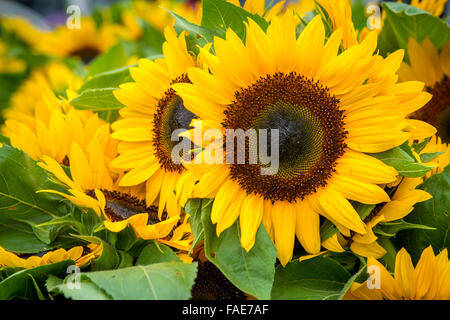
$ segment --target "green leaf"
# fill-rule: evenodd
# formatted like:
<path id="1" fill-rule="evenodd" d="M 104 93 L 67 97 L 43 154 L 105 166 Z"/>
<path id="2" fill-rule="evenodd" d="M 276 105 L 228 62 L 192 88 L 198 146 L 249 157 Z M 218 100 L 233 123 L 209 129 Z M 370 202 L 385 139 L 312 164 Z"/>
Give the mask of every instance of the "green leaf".
<path id="1" fill-rule="evenodd" d="M 208 28 L 202 27 L 188 21 L 184 18 L 169 10 L 175 20 L 174 25 L 175 30 L 179 35 L 182 31 L 186 31 L 190 34 L 186 38 L 189 50 L 196 53 L 198 52 L 197 44 L 202 47 L 206 44 L 213 41 L 213 39 L 217 34 L 212 30 Z"/>
<path id="2" fill-rule="evenodd" d="M 192 246 L 190 250 L 192 251 L 195 246 L 204 239 L 204 233 L 203 226 L 201 218 L 201 213 L 202 199 L 190 199 L 186 204 L 184 210 L 190 216 L 189 220 L 192 231 L 194 238 Z"/>
<path id="3" fill-rule="evenodd" d="M 249 18 L 253 20 L 264 30 L 268 27 L 268 23 L 265 19 L 258 15 L 249 13 L 249 12 L 233 4 L 223 0 L 203 0 L 203 10 L 201 26 L 212 30 L 221 37 L 224 37 L 227 29 L 231 28 L 241 39 L 245 39 L 245 33 L 246 31 L 244 22 Z"/>
<path id="4" fill-rule="evenodd" d="M 423 225 L 430 227 L 436 228 L 436 230 L 419 230 L 415 229 L 400 231 L 397 236 L 398 243 L 406 248 L 411 255 L 413 261 L 418 261 L 422 251 L 431 244 L 436 253 L 445 248 L 450 248 L 450 221 L 449 214 L 450 192 L 450 166 L 447 166 L 442 173 L 433 175 L 424 182 L 419 188 L 431 194 L 432 198 L 424 202 L 416 203 L 414 211 L 404 218 L 405 222 Z"/>
<path id="5" fill-rule="evenodd" d="M 446 23 L 442 20 L 421 9 L 401 3 L 389 3 L 383 2 L 383 9 L 385 13 L 385 18 L 383 23 L 383 27 L 379 36 L 378 48 L 380 49 L 381 54 L 386 55 L 399 49 L 405 49 L 407 57 L 407 49 L 408 39 L 411 37 L 421 43 L 427 36 L 435 46 L 439 49 L 450 39 L 450 30 Z"/>
<path id="6" fill-rule="evenodd" d="M 255 243 L 252 249 L 248 252 L 241 246 L 240 239 L 240 229 L 238 221 L 221 233 L 220 237 L 217 237 L 215 228 L 210 219 L 212 204 L 209 202 L 207 206 L 202 206 L 202 221 L 204 229 L 205 243 L 205 253 L 207 257 L 225 276 L 231 282 L 242 291 L 259 299 L 270 299 L 270 294 L 273 282 L 275 270 L 274 266 L 276 259 L 276 251 L 272 241 L 262 225 L 257 231 Z"/>
<path id="7" fill-rule="evenodd" d="M 420 154 L 420 158 L 422 162 L 426 163 L 431 161 L 433 160 L 440 155 L 444 154 L 446 152 L 436 152 L 434 153 L 424 153 Z"/>
<path id="8" fill-rule="evenodd" d="M 117 269 L 123 268 L 132 267 L 134 263 L 134 259 L 131 255 L 124 251 L 119 251 L 120 262 L 118 266 L 117 265 Z"/>
<path id="9" fill-rule="evenodd" d="M 342 299 L 350 288 L 353 283 L 354 283 L 356 279 L 362 276 L 366 270 L 366 265 L 364 264 L 357 273 L 356 273 L 347 281 L 339 294 L 338 298 L 336 299 L 341 300 L 343 300 Z"/>
<path id="10" fill-rule="evenodd" d="M 380 160 L 386 164 L 395 168 L 401 176 L 410 177 L 422 177 L 429 171 L 433 168 L 422 164 L 417 161 L 412 154 L 410 148 L 406 141 L 403 145 L 384 152 L 379 153 L 375 153 L 369 154 L 372 156 Z"/>
<path id="11" fill-rule="evenodd" d="M 94 59 L 89 66 L 89 75 L 93 76 L 112 70 L 121 68 L 125 66 L 128 60 L 136 51 L 135 44 L 121 39 L 118 43 L 106 52 L 99 56 Z"/>
<path id="12" fill-rule="evenodd" d="M 15 273 L 7 278 L 0 282 L 0 300 L 5 300 L 15 298 L 21 298 L 34 299 L 38 298 L 34 285 L 33 280 L 39 288 L 43 288 L 44 285 L 47 278 L 50 274 L 60 277 L 64 277 L 67 273 L 67 268 L 75 263 L 71 260 L 67 260 L 61 262 L 40 266 L 30 269 L 25 269 Z"/>
<path id="13" fill-rule="evenodd" d="M 88 89 L 84 91 L 70 102 L 75 108 L 83 110 L 90 110 L 96 112 L 111 110 L 119 110 L 124 106 L 113 96 L 113 91 L 118 89 L 113 87 L 114 88 Z"/>
<path id="14" fill-rule="evenodd" d="M 87 279 L 114 299 L 121 300 L 182 300 L 189 299 L 191 295 L 191 291 L 196 275 L 197 263 L 167 262 L 165 263 L 158 263 L 145 266 L 138 266 L 114 270 L 106 271 L 83 273 L 83 278 Z M 85 283 L 81 283 L 81 289 L 82 291 Z"/>
<path id="15" fill-rule="evenodd" d="M 397 220 L 399 221 L 381 223 L 379 224 L 374 228 L 374 232 L 385 236 L 389 236 L 392 237 L 396 235 L 399 231 L 411 229 L 430 230 L 436 230 L 436 228 L 430 227 L 423 225 L 419 224 L 409 223 L 403 220 Z"/>
<path id="16" fill-rule="evenodd" d="M 121 68 L 101 73 L 96 75 L 92 77 L 83 84 L 77 92 L 81 93 L 86 90 L 91 89 L 114 88 L 119 88 L 119 85 L 126 82 L 132 81 L 129 71 L 130 65 L 125 67 Z"/>
<path id="17" fill-rule="evenodd" d="M 27 233 L 31 230 L 40 241 L 48 245 L 55 239 L 61 227 L 60 225 L 40 226 L 40 225 L 53 219 L 69 214 L 74 206 L 65 201 L 61 201 L 62 197 L 48 193 L 37 193 L 37 191 L 51 189 L 64 192 L 61 186 L 50 181 L 45 170 L 38 166 L 35 161 L 26 155 L 23 151 L 4 145 L 0 150 L 0 224 L 7 227 Z M 1 239 L 0 240 L 0 245 L 3 246 Z"/>
<path id="18" fill-rule="evenodd" d="M 338 230 L 335 225 L 328 220 L 325 220 L 323 224 L 321 225 L 320 230 L 320 238 L 322 242 L 328 239 L 338 232 Z"/>
<path id="19" fill-rule="evenodd" d="M 156 263 L 167 262 L 182 262 L 179 258 L 173 251 L 171 248 L 163 244 L 159 244 L 155 241 L 151 241 L 146 247 L 144 247 L 140 255 L 137 260 L 136 265 L 147 265 Z"/>
<path id="20" fill-rule="evenodd" d="M 350 277 L 350 275 L 342 266 L 332 259 L 319 256 L 300 262 L 296 260 L 290 262 L 283 268 L 281 265 L 276 268 L 275 279 L 272 291 L 272 299 L 279 300 L 335 300 L 340 297 L 341 293 Z"/>
<path id="21" fill-rule="evenodd" d="M 72 276 L 70 276 L 64 281 L 57 277 L 50 275 L 46 282 L 46 286 L 48 291 L 53 294 L 63 294 L 67 298 L 74 300 L 112 300 L 112 298 L 108 295 L 101 289 L 93 283 L 87 278 L 80 275 L 78 280 L 79 287 L 78 288 L 74 286 L 75 284 L 70 281 L 66 281 Z"/>
<path id="22" fill-rule="evenodd" d="M 109 244 L 103 240 L 97 237 L 93 236 L 73 235 L 75 237 L 81 239 L 90 243 L 101 244 L 103 249 L 101 254 L 97 259 L 90 261 L 90 270 L 95 271 L 106 270 L 115 268 L 119 263 L 119 256 L 115 249 Z"/>

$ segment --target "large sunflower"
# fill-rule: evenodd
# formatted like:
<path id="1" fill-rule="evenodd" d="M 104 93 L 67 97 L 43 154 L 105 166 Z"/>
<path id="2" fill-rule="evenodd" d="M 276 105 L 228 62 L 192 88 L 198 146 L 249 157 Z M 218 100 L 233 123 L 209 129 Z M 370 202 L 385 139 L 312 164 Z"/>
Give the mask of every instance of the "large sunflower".
<path id="1" fill-rule="evenodd" d="M 196 61 L 187 51 L 184 32 L 177 37 L 174 30 L 168 27 L 165 31 L 166 41 L 163 46 L 164 58 L 153 61 L 145 59 L 139 60 L 139 67 L 129 69 L 135 82 L 121 85 L 120 90 L 114 91 L 116 98 L 126 106 L 119 113 L 124 118 L 112 124 L 114 131 L 112 137 L 121 141 L 118 150 L 120 154 L 110 166 L 127 171 L 120 181 L 118 186 L 129 187 L 146 183 L 146 201 L 149 206 L 159 197 L 159 216 L 166 207 L 170 217 L 180 215 L 180 204 L 184 203 L 191 191 L 193 185 L 190 172 L 187 172 L 181 163 L 175 163 L 171 158 L 172 148 L 177 143 L 171 140 L 172 133 L 177 129 L 187 129 L 195 114 L 184 108 L 183 102 L 169 86 L 174 82 L 189 82 L 187 75 L 187 69 L 196 65 Z"/>
<path id="2" fill-rule="evenodd" d="M 369 288 L 366 283 L 353 283 L 350 289 L 344 297 L 347 300 L 380 300 L 384 299 L 393 300 L 446 300 L 450 299 L 450 262 L 448 259 L 447 249 L 442 250 L 438 255 L 434 255 L 433 248 L 430 246 L 423 251 L 419 261 L 414 268 L 410 256 L 407 251 L 403 248 L 398 252 L 396 257 L 394 278 L 385 267 L 372 257 L 368 258 L 367 266 L 372 267 L 376 267 L 379 272 L 374 272 L 374 277 L 379 275 L 380 279 L 371 279 L 373 285 L 378 283 L 380 287 Z"/>
<path id="3" fill-rule="evenodd" d="M 369 204 L 375 204 L 391 200 L 379 185 L 396 181 L 397 171 L 366 153 L 384 152 L 408 140 L 409 134 L 404 131 L 406 114 L 423 106 L 430 98 L 419 83 L 397 83 L 396 72 L 404 55 L 401 50 L 384 59 L 373 53 L 376 47 L 376 34 L 372 33 L 362 42 L 339 54 L 338 50 L 342 39 L 342 30 L 336 30 L 325 43 L 325 30 L 320 17 L 315 17 L 296 39 L 295 17 L 289 12 L 281 17 L 274 17 L 266 33 L 253 20 L 248 21 L 245 45 L 230 28 L 225 39 L 216 38 L 214 42 L 215 56 L 202 48 L 200 55 L 209 69 L 190 68 L 187 74 L 192 83 L 176 83 L 171 85 L 182 98 L 187 108 L 201 118 L 207 127 L 220 129 L 225 136 L 226 129 L 279 129 L 279 171 L 273 175 L 262 175 L 260 164 L 185 164 L 201 178 L 194 190 L 193 197 L 215 198 L 211 214 L 211 221 L 217 224 L 217 234 L 230 227 L 239 216 L 242 246 L 248 251 L 252 248 L 261 221 L 274 240 L 280 262 L 284 265 L 292 258 L 295 235 L 308 253 L 318 253 L 320 249 L 319 214 L 332 221 L 342 231 L 349 229 L 361 234 L 366 234 L 365 224 L 347 199 Z M 207 156 L 204 151 L 196 157 Z M 226 147 L 223 151 L 226 159 Z"/>

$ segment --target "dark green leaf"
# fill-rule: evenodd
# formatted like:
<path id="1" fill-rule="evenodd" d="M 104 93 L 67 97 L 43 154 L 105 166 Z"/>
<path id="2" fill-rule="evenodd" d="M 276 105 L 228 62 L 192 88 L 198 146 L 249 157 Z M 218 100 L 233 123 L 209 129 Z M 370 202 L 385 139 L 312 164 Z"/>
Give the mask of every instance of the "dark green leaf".
<path id="1" fill-rule="evenodd" d="M 61 226 L 59 225 L 40 225 L 58 217 L 64 216 L 71 212 L 72 207 L 68 202 L 62 201 L 60 196 L 48 193 L 37 193 L 38 191 L 50 189 L 64 191 L 60 186 L 50 181 L 45 170 L 38 166 L 35 161 L 28 157 L 24 152 L 5 145 L 0 150 L 0 224 L 5 225 L 9 228 L 27 232 L 31 229 L 36 237 L 43 243 L 50 244 L 56 237 Z M 0 246 L 2 242 L 0 239 Z"/>
<path id="2" fill-rule="evenodd" d="M 15 273 L 7 278 L 0 282 L 0 300 L 5 300 L 13 298 L 23 298 L 34 299 L 38 298 L 33 282 L 30 276 L 32 277 L 39 288 L 43 288 L 47 277 L 51 274 L 60 277 L 64 277 L 67 273 L 67 269 L 69 266 L 74 264 L 74 262 L 70 260 L 60 262 L 41 266 L 30 269 L 25 269 Z"/>
<path id="3" fill-rule="evenodd" d="M 431 199 L 416 204 L 414 211 L 404 218 L 406 222 L 418 224 L 436 228 L 436 230 L 405 230 L 398 233 L 397 238 L 400 245 L 406 247 L 407 251 L 411 254 L 413 261 L 418 261 L 422 251 L 431 244 L 436 253 L 445 248 L 450 248 L 450 239 L 449 235 L 450 231 L 449 205 L 450 201 L 450 166 L 447 166 L 442 173 L 433 175 L 424 182 L 419 188 L 425 190 L 433 196 Z"/>
<path id="4" fill-rule="evenodd" d="M 156 263 L 167 262 L 182 262 L 179 258 L 173 251 L 171 248 L 163 244 L 160 244 L 155 241 L 151 241 L 142 251 L 135 265 L 147 265 Z"/>
<path id="5" fill-rule="evenodd" d="M 212 204 L 202 207 L 202 221 L 204 229 L 205 243 L 205 253 L 208 259 L 238 288 L 242 291 L 259 299 L 269 299 L 275 272 L 276 251 L 272 241 L 262 225 L 257 231 L 255 243 L 252 249 L 248 252 L 241 246 L 240 239 L 240 230 L 238 221 L 217 237 L 215 228 L 210 219 L 210 215 Z"/>
<path id="6" fill-rule="evenodd" d="M 350 277 L 350 274 L 340 265 L 335 261 L 331 259 L 320 256 L 300 262 L 295 260 L 290 262 L 283 268 L 281 265 L 276 268 L 275 279 L 272 292 L 272 299 L 281 300 L 335 300 L 340 297 L 341 293 Z"/>

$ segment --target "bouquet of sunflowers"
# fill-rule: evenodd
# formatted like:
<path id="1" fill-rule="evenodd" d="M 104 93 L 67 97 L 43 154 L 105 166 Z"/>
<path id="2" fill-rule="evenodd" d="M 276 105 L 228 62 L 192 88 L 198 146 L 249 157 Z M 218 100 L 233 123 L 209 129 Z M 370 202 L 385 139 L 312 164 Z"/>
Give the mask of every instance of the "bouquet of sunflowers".
<path id="1" fill-rule="evenodd" d="M 377 299 L 450 300 L 450 264 L 448 257 L 450 216 L 450 33 L 447 0 L 376 1 L 326 0 L 274 1 L 254 0 L 150 1 L 117 1 L 107 6 L 93 6 L 86 14 L 76 3 L 65 6 L 62 24 L 40 24 L 0 3 L 0 299 L 69 299 L 78 300 L 143 299 L 284 300 Z"/>

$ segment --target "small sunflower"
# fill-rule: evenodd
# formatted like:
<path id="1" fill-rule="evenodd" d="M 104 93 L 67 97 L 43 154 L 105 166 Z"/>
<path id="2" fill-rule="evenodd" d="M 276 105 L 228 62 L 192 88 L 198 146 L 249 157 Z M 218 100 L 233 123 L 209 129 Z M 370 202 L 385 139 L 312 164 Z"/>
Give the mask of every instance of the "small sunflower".
<path id="1" fill-rule="evenodd" d="M 57 27 L 54 31 L 43 33 L 40 37 L 36 49 L 40 52 L 47 55 L 57 57 L 79 57 L 83 62 L 88 63 L 97 56 L 112 47 L 123 33 L 123 27 L 112 23 L 103 23 L 98 27 L 92 17 L 83 17 L 80 21 L 80 27 L 71 29 L 64 25 Z"/>
<path id="2" fill-rule="evenodd" d="M 380 288 L 369 289 L 366 283 L 353 283 L 350 289 L 344 297 L 347 300 L 380 300 L 384 299 L 393 300 L 450 300 L 450 262 L 448 258 L 447 248 L 443 250 L 435 257 L 432 247 L 430 246 L 423 251 L 419 261 L 414 268 L 409 254 L 403 247 L 396 255 L 394 278 L 385 267 L 372 257 L 368 258 L 367 267 L 377 267 L 380 272 L 375 272 L 374 277 L 380 276 L 379 282 Z"/>
<path id="3" fill-rule="evenodd" d="M 153 61 L 145 59 L 139 60 L 139 67 L 130 68 L 130 72 L 135 82 L 121 85 L 120 90 L 114 91 L 116 98 L 126 106 L 119 111 L 122 118 L 111 125 L 114 130 L 112 137 L 121 141 L 118 148 L 120 155 L 112 162 L 110 166 L 127 171 L 118 184 L 122 187 L 129 187 L 146 183 L 146 201 L 149 206 L 159 197 L 159 216 L 166 207 L 170 217 L 180 215 L 181 206 L 187 199 L 193 184 L 190 172 L 187 172 L 181 163 L 175 163 L 171 157 L 172 149 L 176 144 L 171 138 L 173 131 L 181 129 L 188 129 L 191 121 L 196 116 L 185 108 L 182 100 L 169 85 L 173 83 L 191 82 L 187 76 L 187 68 L 196 66 L 196 60 L 187 51 L 184 31 L 177 37 L 174 30 L 168 27 L 165 31 L 166 41 L 163 46 L 164 58 Z"/>
<path id="4" fill-rule="evenodd" d="M 94 210 L 98 216 L 104 216 L 104 227 L 112 232 L 120 232 L 128 226 L 132 227 L 138 237 L 147 240 L 164 238 L 168 236 L 178 224 L 180 219 L 179 215 L 160 220 L 162 216 L 158 216 L 158 208 L 154 206 L 146 206 L 144 199 L 143 184 L 130 188 L 121 188 L 116 185 L 121 174 L 110 170 L 109 165 L 112 159 L 110 153 L 117 154 L 116 144 L 110 136 L 109 123 L 105 125 L 98 129 L 85 151 L 75 142 L 72 143 L 68 158 L 70 165 L 71 179 L 55 160 L 47 156 L 43 156 L 43 162 L 38 164 L 51 173 L 60 181 L 68 187 L 69 194 L 63 193 L 53 190 L 41 190 L 40 192 L 56 193 L 76 204 Z M 177 244 L 181 239 L 173 239 L 173 243 Z M 105 145 L 110 147 L 105 151 Z"/>
<path id="5" fill-rule="evenodd" d="M 49 88 L 57 95 L 64 94 L 68 90 L 71 92 L 78 90 L 82 83 L 82 79 L 71 71 L 66 65 L 61 62 L 54 60 L 37 69 L 33 70 L 30 75 L 12 95 L 10 101 L 10 106 L 2 112 L 5 119 L 12 119 L 32 125 L 36 104 L 40 101 L 43 94 Z"/>
<path id="6" fill-rule="evenodd" d="M 420 46 L 417 41 L 410 37 L 408 42 L 409 64 L 403 62 L 399 70 L 399 76 L 402 81 L 421 81 L 425 83 L 425 88 L 434 97 L 421 109 L 416 111 L 410 115 L 410 118 L 424 121 L 437 128 L 437 134 L 445 144 L 450 142 L 450 47 L 450 40 L 445 44 L 439 54 L 437 49 L 427 37 Z"/>
<path id="7" fill-rule="evenodd" d="M 396 181 L 397 171 L 367 154 L 389 150 L 403 143 L 410 135 L 404 131 L 406 114 L 421 108 L 431 97 L 414 83 L 397 83 L 396 72 L 404 56 L 401 50 L 385 59 L 372 53 L 376 47 L 376 33 L 371 33 L 363 42 L 337 54 L 342 38 L 342 30 L 335 31 L 326 42 L 324 26 L 319 15 L 312 20 L 297 39 L 295 17 L 289 12 L 280 17 L 275 16 L 265 33 L 252 19 L 248 21 L 245 45 L 230 28 L 225 39 L 216 38 L 214 42 L 215 56 L 202 48 L 200 56 L 210 71 L 192 67 L 187 72 L 192 83 L 175 83 L 171 85 L 184 101 L 187 108 L 210 127 L 220 129 L 225 137 L 227 129 L 279 129 L 279 171 L 273 175 L 263 175 L 259 164 L 244 163 L 222 164 L 184 164 L 200 178 L 193 191 L 193 197 L 215 198 L 210 218 L 217 226 L 217 234 L 228 228 L 239 218 L 241 230 L 241 244 L 248 251 L 253 247 L 256 231 L 262 222 L 274 240 L 280 262 L 284 265 L 292 258 L 295 236 L 309 253 L 318 253 L 320 249 L 319 214 L 330 220 L 341 230 L 349 229 L 361 234 L 366 234 L 366 227 L 348 199 L 367 204 L 374 204 L 391 201 L 379 185 Z M 201 163 L 204 151 L 197 155 Z M 225 145 L 222 151 L 226 160 Z"/>
<path id="8" fill-rule="evenodd" d="M 40 86 L 41 92 L 41 99 L 35 104 L 35 108 L 30 116 L 27 112 L 18 111 L 9 113 L 2 132 L 10 139 L 13 146 L 24 151 L 33 159 L 38 160 L 45 155 L 54 159 L 59 163 L 66 163 L 71 143 L 76 142 L 83 150 L 87 147 L 93 136 L 100 127 L 106 123 L 96 115 L 90 111 L 75 110 L 65 99 L 58 99 L 49 87 L 44 83 Z"/>
<path id="9" fill-rule="evenodd" d="M 66 260 L 73 260 L 77 266 L 82 267 L 92 260 L 100 256 L 102 252 L 102 245 L 92 243 L 85 246 L 77 246 L 67 250 L 61 248 L 56 250 L 25 256 L 12 253 L 0 247 L 0 267 L 21 268 L 25 268 L 27 269 L 58 262 Z"/>

